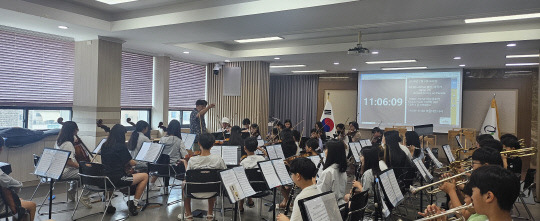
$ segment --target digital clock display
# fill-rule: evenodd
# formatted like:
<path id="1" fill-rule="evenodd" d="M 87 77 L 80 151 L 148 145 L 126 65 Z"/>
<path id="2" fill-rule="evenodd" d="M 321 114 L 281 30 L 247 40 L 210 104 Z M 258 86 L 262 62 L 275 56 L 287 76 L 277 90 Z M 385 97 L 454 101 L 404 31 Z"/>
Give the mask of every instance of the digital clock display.
<path id="1" fill-rule="evenodd" d="M 369 106 L 402 106 L 403 104 L 403 98 L 397 98 L 393 97 L 395 98 L 364 98 L 364 105 Z"/>

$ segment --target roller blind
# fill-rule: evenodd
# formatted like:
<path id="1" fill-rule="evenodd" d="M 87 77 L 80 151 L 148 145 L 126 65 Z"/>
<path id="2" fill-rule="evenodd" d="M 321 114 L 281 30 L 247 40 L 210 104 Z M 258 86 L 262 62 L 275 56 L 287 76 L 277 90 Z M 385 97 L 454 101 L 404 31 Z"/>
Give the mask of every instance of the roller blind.
<path id="1" fill-rule="evenodd" d="M 31 106 L 70 107 L 73 103 L 74 52 L 74 41 L 68 38 L 0 26 L 0 106 Z"/>
<path id="2" fill-rule="evenodd" d="M 151 108 L 152 104 L 152 92 L 153 58 L 152 56 L 145 55 L 127 52 L 122 52 L 122 63 L 121 86 L 121 108 Z"/>
<path id="3" fill-rule="evenodd" d="M 202 65 L 193 64 L 174 60 L 170 60 L 170 72 L 169 95 L 169 108 L 172 110 L 190 109 L 195 107 L 196 100 L 205 98 L 206 67 Z"/>

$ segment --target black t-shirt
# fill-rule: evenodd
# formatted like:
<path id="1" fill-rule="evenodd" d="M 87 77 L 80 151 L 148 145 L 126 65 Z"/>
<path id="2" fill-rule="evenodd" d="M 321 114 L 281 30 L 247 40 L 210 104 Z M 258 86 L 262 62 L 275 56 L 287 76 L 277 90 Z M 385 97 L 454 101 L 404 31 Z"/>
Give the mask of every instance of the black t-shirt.
<path id="1" fill-rule="evenodd" d="M 125 166 L 132 158 L 129 152 L 125 143 L 119 143 L 109 147 L 103 147 L 101 151 L 102 164 L 105 166 L 105 172 L 106 176 L 111 177 L 120 177 L 126 175 L 125 170 Z"/>
<path id="2" fill-rule="evenodd" d="M 520 175 L 522 168 L 522 160 L 519 158 L 508 158 L 507 161 L 508 165 L 508 169 L 515 173 L 519 173 Z"/>

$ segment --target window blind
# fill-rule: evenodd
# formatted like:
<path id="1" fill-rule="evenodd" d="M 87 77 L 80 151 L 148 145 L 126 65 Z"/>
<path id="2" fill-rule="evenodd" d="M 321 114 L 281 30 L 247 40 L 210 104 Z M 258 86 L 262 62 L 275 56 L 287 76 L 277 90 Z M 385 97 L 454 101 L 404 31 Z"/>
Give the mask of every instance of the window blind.
<path id="1" fill-rule="evenodd" d="M 151 108 L 152 104 L 152 92 L 153 58 L 152 56 L 145 55 L 127 52 L 122 52 L 122 63 L 121 86 L 121 108 Z"/>
<path id="2" fill-rule="evenodd" d="M 74 41 L 68 38 L 6 27 L 0 25 L 0 106 L 29 106 L 70 107 L 73 103 L 74 51 Z"/>
<path id="3" fill-rule="evenodd" d="M 169 109 L 174 110 L 194 109 L 196 100 L 205 98 L 206 66 L 188 63 L 174 60 L 170 60 L 170 71 L 169 94 Z"/>

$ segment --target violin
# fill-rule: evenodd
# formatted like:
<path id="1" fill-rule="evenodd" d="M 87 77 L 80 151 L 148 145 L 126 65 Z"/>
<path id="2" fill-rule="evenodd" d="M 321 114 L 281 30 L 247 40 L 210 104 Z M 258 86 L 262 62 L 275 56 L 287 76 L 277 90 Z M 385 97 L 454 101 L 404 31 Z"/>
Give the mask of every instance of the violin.
<path id="1" fill-rule="evenodd" d="M 167 127 L 165 127 L 163 122 L 159 122 L 158 124 L 158 128 L 162 129 L 164 132 L 167 131 Z"/>
<path id="2" fill-rule="evenodd" d="M 73 143 L 75 151 L 75 158 L 77 162 L 91 162 L 91 160 L 90 155 L 93 159 L 94 157 L 83 142 L 81 138 L 77 135 L 75 135 L 75 136 L 77 140 Z M 57 119 L 57 122 L 62 125 L 63 125 L 63 118 L 61 117 Z"/>
<path id="3" fill-rule="evenodd" d="M 191 157 L 200 155 L 201 153 L 201 151 L 193 151 L 195 152 L 188 150 L 188 154 L 184 157 L 184 159 L 187 163 Z"/>

